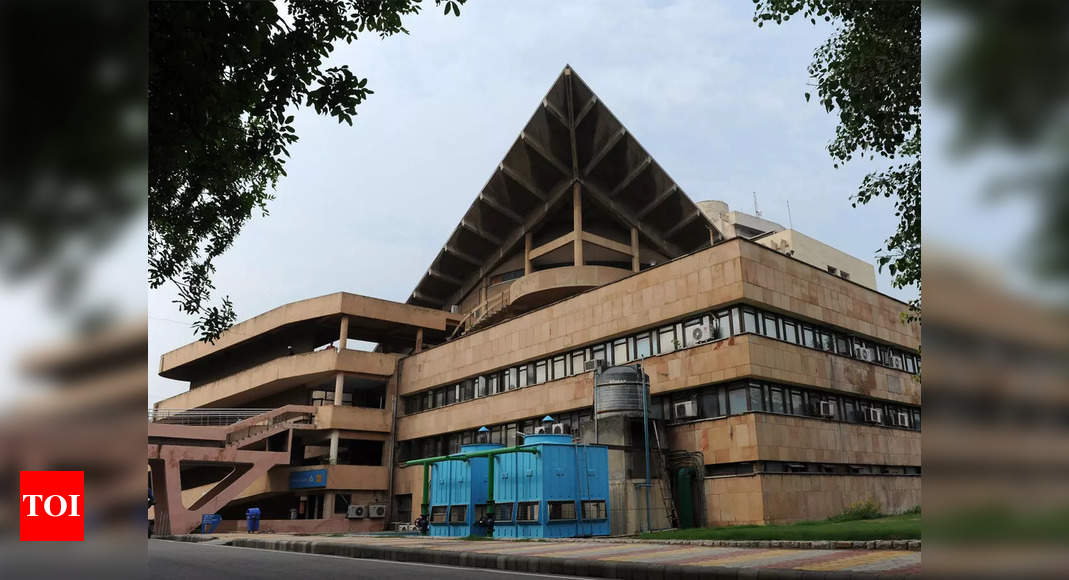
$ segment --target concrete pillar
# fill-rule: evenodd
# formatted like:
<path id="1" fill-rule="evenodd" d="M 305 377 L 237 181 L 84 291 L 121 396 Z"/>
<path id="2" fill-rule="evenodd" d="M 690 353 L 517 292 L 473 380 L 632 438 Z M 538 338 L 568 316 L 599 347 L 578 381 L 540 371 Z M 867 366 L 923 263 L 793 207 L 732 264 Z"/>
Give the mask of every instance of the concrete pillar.
<path id="1" fill-rule="evenodd" d="M 583 230 L 582 221 L 582 201 L 580 185 L 576 182 L 573 187 L 573 232 L 575 236 L 573 243 L 574 252 L 573 255 L 573 262 L 575 266 L 582 266 L 584 263 L 582 234 Z"/>
<path id="2" fill-rule="evenodd" d="M 640 268 L 639 255 L 638 228 L 632 227 L 630 231 L 632 258 L 632 266 L 633 272 L 639 272 Z"/>
<path id="3" fill-rule="evenodd" d="M 332 465 L 336 465 L 338 456 L 340 432 L 337 430 L 333 430 L 330 435 L 329 462 Z"/>
<path id="4" fill-rule="evenodd" d="M 343 400 L 344 373 L 339 372 L 336 376 L 335 384 L 334 401 L 334 405 L 342 406 Z"/>
<path id="5" fill-rule="evenodd" d="M 334 511 L 335 497 L 335 493 L 325 493 L 323 501 L 323 519 L 329 519 L 335 517 Z"/>
<path id="6" fill-rule="evenodd" d="M 532 248 L 532 235 L 530 231 L 525 233 L 524 267 L 524 275 L 529 275 L 532 271 L 532 267 L 530 255 Z"/>
<path id="7" fill-rule="evenodd" d="M 346 345 L 348 336 L 349 324 L 349 317 L 344 315 L 341 319 L 338 350 L 342 350 L 346 349 Z"/>
<path id="8" fill-rule="evenodd" d="M 416 353 L 420 353 L 422 349 L 423 343 L 423 328 L 418 328 L 416 334 L 415 344 L 414 351 Z"/>

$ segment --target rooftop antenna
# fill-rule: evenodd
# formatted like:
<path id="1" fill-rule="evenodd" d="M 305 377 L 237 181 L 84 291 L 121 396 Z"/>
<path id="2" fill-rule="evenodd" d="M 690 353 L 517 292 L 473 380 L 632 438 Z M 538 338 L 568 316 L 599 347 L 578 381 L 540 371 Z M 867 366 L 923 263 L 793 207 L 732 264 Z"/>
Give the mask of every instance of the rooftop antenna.
<path id="1" fill-rule="evenodd" d="M 791 215 L 790 205 L 789 200 L 786 200 L 787 210 L 789 223 L 789 227 L 793 230 L 793 221 Z"/>
<path id="2" fill-rule="evenodd" d="M 761 213 L 758 207 L 756 192 L 753 192 L 754 211 L 756 217 L 761 217 Z"/>

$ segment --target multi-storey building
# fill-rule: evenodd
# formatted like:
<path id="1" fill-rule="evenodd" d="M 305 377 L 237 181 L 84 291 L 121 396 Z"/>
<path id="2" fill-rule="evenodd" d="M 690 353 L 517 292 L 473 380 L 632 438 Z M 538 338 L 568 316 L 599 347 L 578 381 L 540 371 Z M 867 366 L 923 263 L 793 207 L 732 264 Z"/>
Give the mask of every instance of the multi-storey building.
<path id="1" fill-rule="evenodd" d="M 613 533 L 631 532 L 645 526 L 641 511 L 656 508 L 654 527 L 678 523 L 713 525 L 790 521 L 827 517 L 858 501 L 874 499 L 889 513 L 920 505 L 920 432 L 919 330 L 901 320 L 907 305 L 877 292 L 870 265 L 791 230 L 765 226 L 742 236 L 736 228 L 758 224 L 718 202 L 693 203 L 578 77 L 566 67 L 405 304 L 340 293 L 289 304 L 237 325 L 213 345 L 196 342 L 162 356 L 160 375 L 190 381 L 189 391 L 156 404 L 149 451 L 158 487 L 167 487 L 171 528 L 195 526 L 201 513 L 216 511 L 234 526 L 247 505 L 262 508 L 267 528 L 310 531 L 381 529 L 389 522 L 410 522 L 423 499 L 422 470 L 403 467 L 403 461 L 454 453 L 486 427 L 489 442 L 516 445 L 548 414 L 581 442 L 594 439 L 594 359 L 610 365 L 640 364 L 649 379 L 656 492 L 648 505 L 634 485 L 645 475 L 636 461 L 611 462 Z M 346 519 L 350 505 L 374 506 L 375 519 Z M 347 349 L 353 339 L 377 343 L 373 352 Z M 682 474 L 688 474 L 688 502 L 680 502 Z M 622 434 L 620 448 L 642 440 Z"/>

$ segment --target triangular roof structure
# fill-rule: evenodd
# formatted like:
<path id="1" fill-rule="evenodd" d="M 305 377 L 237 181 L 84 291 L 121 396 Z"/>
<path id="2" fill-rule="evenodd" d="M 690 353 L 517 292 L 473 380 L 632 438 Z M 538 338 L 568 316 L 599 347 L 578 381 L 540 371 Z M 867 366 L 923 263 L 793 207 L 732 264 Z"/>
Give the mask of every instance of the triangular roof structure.
<path id="1" fill-rule="evenodd" d="M 635 231 L 648 254 L 662 261 L 708 247 L 718 235 L 712 223 L 570 67 L 565 67 L 407 300 L 410 304 L 446 309 L 459 302 L 508 257 L 524 247 L 526 234 L 571 203 L 574 186 L 579 186 L 586 207 L 594 206 L 601 215 Z"/>

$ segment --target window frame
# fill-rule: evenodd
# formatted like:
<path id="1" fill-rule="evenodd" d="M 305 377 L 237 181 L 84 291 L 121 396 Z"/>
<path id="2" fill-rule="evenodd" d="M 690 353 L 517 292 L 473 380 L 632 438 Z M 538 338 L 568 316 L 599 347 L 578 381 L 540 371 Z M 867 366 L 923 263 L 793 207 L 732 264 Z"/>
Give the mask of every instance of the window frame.
<path id="1" fill-rule="evenodd" d="M 516 502 L 515 523 L 536 523 L 540 521 L 539 517 L 540 515 L 540 501 L 529 501 L 525 502 Z M 530 507 L 533 506 L 533 518 L 520 519 L 521 511 L 524 507 Z"/>
<path id="2" fill-rule="evenodd" d="M 634 348 L 635 360 L 641 360 L 649 357 L 654 356 L 653 349 L 651 332 L 646 332 L 636 334 L 633 340 L 634 344 Z M 646 344 L 646 354 L 642 355 L 640 345 L 643 340 Z"/>
<path id="3" fill-rule="evenodd" d="M 598 520 L 604 520 L 608 519 L 607 506 L 607 502 L 604 500 L 581 500 L 580 505 L 580 513 L 582 514 L 583 520 L 591 521 Z M 590 515 L 587 509 L 591 504 L 596 508 L 594 511 L 595 515 Z"/>
<path id="4" fill-rule="evenodd" d="M 573 521 L 577 520 L 577 502 L 574 500 L 555 500 L 551 501 L 547 501 L 547 507 L 548 521 L 552 522 L 567 521 Z M 568 514 L 563 513 L 569 504 L 571 507 L 571 517 L 567 517 Z M 555 506 L 562 512 L 555 516 L 554 511 Z"/>
<path id="5" fill-rule="evenodd" d="M 568 376 L 567 367 L 568 356 L 561 354 L 555 356 L 550 359 L 550 374 L 551 376 L 549 380 L 556 380 Z"/>
<path id="6" fill-rule="evenodd" d="M 657 331 L 657 336 L 658 354 L 667 354 L 676 351 L 678 342 L 676 336 L 676 329 L 674 324 L 668 326 L 659 328 Z M 665 351 L 664 346 L 665 335 L 668 335 L 668 343 L 669 349 Z"/>
<path id="7" fill-rule="evenodd" d="M 800 344 L 800 339 L 798 329 L 798 325 L 795 321 L 784 318 L 781 320 L 783 340 L 792 344 Z M 793 337 L 787 336 L 789 334 L 793 335 Z"/>

